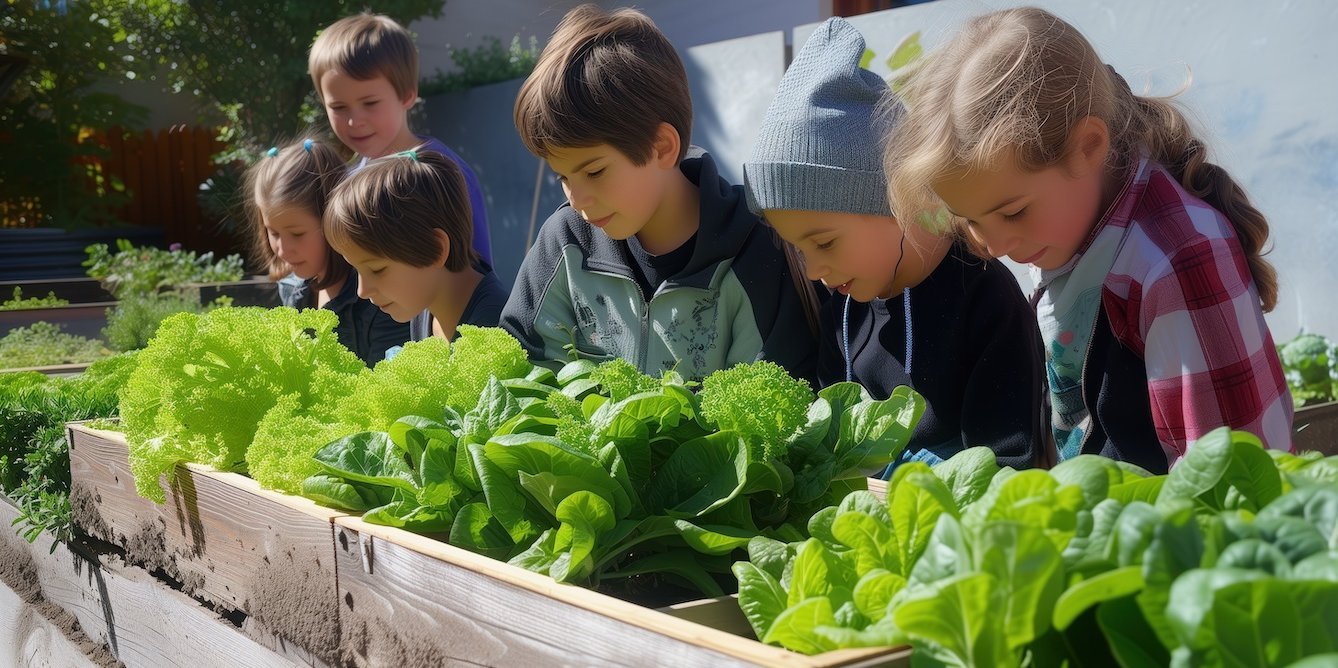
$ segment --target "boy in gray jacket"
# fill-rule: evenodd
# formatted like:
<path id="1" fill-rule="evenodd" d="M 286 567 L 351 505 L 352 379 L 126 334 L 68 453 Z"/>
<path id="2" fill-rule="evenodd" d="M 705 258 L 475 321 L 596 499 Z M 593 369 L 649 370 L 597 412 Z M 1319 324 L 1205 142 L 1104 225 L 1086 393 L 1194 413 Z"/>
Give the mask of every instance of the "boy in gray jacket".
<path id="1" fill-rule="evenodd" d="M 561 180 L 569 202 L 549 217 L 524 262 L 502 316 L 502 326 L 519 339 L 536 361 L 584 358 L 600 361 L 621 356 L 651 376 L 672 368 L 691 381 L 739 362 L 768 359 L 812 383 L 816 361 L 814 333 L 801 292 L 812 287 L 793 273 L 773 233 L 749 211 L 741 189 L 724 181 L 710 155 L 689 146 L 692 112 L 686 73 L 672 46 L 647 17 L 633 10 L 604 11 L 587 4 L 566 15 L 520 92 L 515 107 L 515 125 L 530 151 L 545 159 Z"/>

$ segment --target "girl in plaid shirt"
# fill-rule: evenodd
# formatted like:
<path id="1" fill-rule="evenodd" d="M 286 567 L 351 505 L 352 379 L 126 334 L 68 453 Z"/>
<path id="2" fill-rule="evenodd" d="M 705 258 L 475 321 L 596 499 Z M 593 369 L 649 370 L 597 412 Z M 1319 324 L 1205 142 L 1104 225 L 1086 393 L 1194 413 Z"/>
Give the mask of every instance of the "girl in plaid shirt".
<path id="1" fill-rule="evenodd" d="M 978 17 L 920 64 L 902 90 L 910 111 L 891 138 L 885 157 L 894 209 L 949 212 L 921 219 L 963 221 L 969 235 L 987 254 L 1030 265 L 1038 287 L 1032 299 L 1046 348 L 1053 434 L 1060 459 L 1096 452 L 1162 472 L 1204 434 L 1222 425 L 1255 433 L 1268 448 L 1291 450 L 1292 402 L 1263 313 L 1275 306 L 1277 273 L 1260 255 L 1268 235 L 1268 223 L 1224 169 L 1207 162 L 1206 147 L 1193 136 L 1183 115 L 1166 100 L 1137 96 L 1072 25 L 1043 10 L 1019 7 Z"/>

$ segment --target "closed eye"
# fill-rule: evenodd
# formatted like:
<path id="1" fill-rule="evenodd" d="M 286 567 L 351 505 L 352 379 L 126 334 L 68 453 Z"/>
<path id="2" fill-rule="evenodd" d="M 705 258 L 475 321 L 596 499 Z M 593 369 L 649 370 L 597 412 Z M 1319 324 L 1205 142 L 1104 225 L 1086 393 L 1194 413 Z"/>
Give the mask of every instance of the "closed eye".
<path id="1" fill-rule="evenodd" d="M 824 242 L 815 244 L 816 249 L 825 251 L 831 249 L 835 242 L 835 238 Z"/>
<path id="2" fill-rule="evenodd" d="M 1028 207 L 1024 207 L 1013 213 L 1009 214 L 1003 214 L 1004 219 L 1009 220 L 1016 220 L 1021 218 L 1024 214 Z"/>
<path id="3" fill-rule="evenodd" d="M 587 173 L 587 176 L 592 179 L 597 178 L 604 173 L 605 169 L 601 167 L 601 169 Z"/>

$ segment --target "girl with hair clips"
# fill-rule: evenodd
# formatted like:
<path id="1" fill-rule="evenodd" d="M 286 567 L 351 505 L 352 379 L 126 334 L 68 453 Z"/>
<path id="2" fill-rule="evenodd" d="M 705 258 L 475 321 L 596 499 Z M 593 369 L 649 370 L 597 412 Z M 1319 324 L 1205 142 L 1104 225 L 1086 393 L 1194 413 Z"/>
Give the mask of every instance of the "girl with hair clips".
<path id="1" fill-rule="evenodd" d="M 1183 115 L 1167 100 L 1136 95 L 1072 25 L 1041 9 L 1016 7 L 979 17 L 917 65 L 903 90 L 910 111 L 895 131 L 885 155 L 894 207 L 925 212 L 920 220 L 957 220 L 984 252 L 1030 265 L 1038 287 L 1032 298 L 1046 349 L 1053 433 L 1060 460 L 1095 452 L 1163 473 L 1202 435 L 1223 425 L 1256 434 L 1269 449 L 1291 449 L 1292 402 L 1263 313 L 1277 302 L 1277 277 L 1261 255 L 1268 235 L 1268 223 L 1226 171 L 1207 161 L 1207 147 L 1193 135 Z"/>
<path id="2" fill-rule="evenodd" d="M 370 366 L 384 358 L 386 350 L 409 340 L 409 329 L 357 295 L 357 279 L 349 263 L 328 245 L 320 225 L 331 193 L 347 172 L 347 165 L 332 144 L 309 138 L 280 147 L 272 147 L 246 174 L 244 185 L 253 256 L 277 283 L 282 304 L 295 308 L 318 307 L 334 311 L 340 319 L 335 331 L 339 341 Z"/>

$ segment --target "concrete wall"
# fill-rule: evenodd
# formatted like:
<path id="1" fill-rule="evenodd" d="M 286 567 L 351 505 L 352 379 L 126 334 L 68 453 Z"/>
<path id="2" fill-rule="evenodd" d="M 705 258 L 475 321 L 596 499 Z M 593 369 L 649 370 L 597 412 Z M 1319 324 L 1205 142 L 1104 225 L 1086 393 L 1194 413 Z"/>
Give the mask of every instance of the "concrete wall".
<path id="1" fill-rule="evenodd" d="M 857 17 L 852 21 L 878 55 L 872 67 L 887 75 L 883 60 L 904 37 L 919 29 L 926 48 L 938 43 L 967 17 L 1008 6 L 1028 3 L 1056 13 L 1082 30 L 1104 58 L 1124 75 L 1134 89 L 1165 96 L 1189 84 L 1181 99 L 1212 151 L 1214 161 L 1228 169 L 1270 220 L 1274 250 L 1268 257 L 1278 270 L 1282 284 L 1278 308 L 1266 316 L 1276 339 L 1287 340 L 1301 328 L 1338 337 L 1338 199 L 1338 76 L 1337 3 L 1320 0 L 1261 2 L 1257 0 L 1029 0 L 1024 2 L 965 0 L 941 0 L 927 4 Z M 814 25 L 796 27 L 792 43 L 802 46 Z"/>
<path id="2" fill-rule="evenodd" d="M 645 12 L 680 51 L 696 46 L 771 31 L 788 31 L 794 26 L 822 20 L 831 15 L 831 0 L 599 0 L 594 3 L 608 9 L 630 6 Z M 417 35 L 423 76 L 429 76 L 437 69 L 449 72 L 453 66 L 449 57 L 450 47 L 467 48 L 479 45 L 489 35 L 508 43 L 517 34 L 526 42 L 530 36 L 537 37 L 541 48 L 563 15 L 583 0 L 448 0 L 440 18 L 419 20 L 409 26 Z"/>

